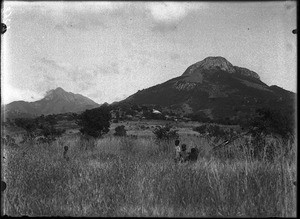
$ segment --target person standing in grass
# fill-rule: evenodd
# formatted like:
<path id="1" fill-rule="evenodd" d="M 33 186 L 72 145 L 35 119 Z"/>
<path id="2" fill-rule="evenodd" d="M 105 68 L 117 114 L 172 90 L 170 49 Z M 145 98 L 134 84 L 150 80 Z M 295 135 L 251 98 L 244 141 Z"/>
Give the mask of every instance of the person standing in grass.
<path id="1" fill-rule="evenodd" d="M 187 161 L 188 159 L 188 154 L 186 150 L 186 144 L 182 144 L 181 146 L 180 159 L 181 164 L 182 163 Z"/>
<path id="2" fill-rule="evenodd" d="M 197 161 L 198 155 L 199 155 L 199 151 L 198 148 L 194 147 L 196 148 L 192 148 L 191 151 L 188 156 L 188 160 L 191 161 Z"/>
<path id="3" fill-rule="evenodd" d="M 180 142 L 177 138 L 175 141 L 175 154 L 176 152 L 175 157 L 175 162 L 181 161 L 180 160 L 180 155 L 181 149 L 179 145 Z"/>

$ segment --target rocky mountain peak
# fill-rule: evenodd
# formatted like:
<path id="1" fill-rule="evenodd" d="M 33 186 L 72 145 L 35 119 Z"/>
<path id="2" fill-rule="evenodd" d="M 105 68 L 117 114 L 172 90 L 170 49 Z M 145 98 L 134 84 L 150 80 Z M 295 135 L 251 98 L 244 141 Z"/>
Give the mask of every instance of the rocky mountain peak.
<path id="1" fill-rule="evenodd" d="M 71 92 L 66 91 L 60 87 L 47 91 L 45 96 L 43 99 L 33 102 L 15 101 L 11 103 L 6 106 L 7 110 L 6 112 L 12 117 L 21 117 L 22 115 L 29 116 L 27 115 L 53 114 L 71 112 L 80 112 L 89 109 L 94 108 L 100 106 L 92 100 L 80 94 L 75 94 Z"/>
<path id="2" fill-rule="evenodd" d="M 58 93 L 65 92 L 66 92 L 63 88 L 59 87 L 57 87 L 54 91 Z"/>
<path id="3" fill-rule="evenodd" d="M 189 76 L 187 80 L 188 80 L 192 79 L 194 82 L 196 77 L 198 81 L 203 77 L 203 73 L 205 73 L 209 70 L 221 70 L 229 73 L 232 74 L 232 73 L 244 76 L 251 78 L 254 78 L 260 80 L 260 79 L 259 75 L 255 72 L 243 67 L 234 66 L 228 61 L 223 57 L 219 56 L 215 56 L 217 57 L 208 57 L 203 60 L 196 63 L 188 67 L 186 71 L 181 75 L 184 76 Z"/>
<path id="4" fill-rule="evenodd" d="M 60 87 L 58 87 L 58 88 L 47 91 L 45 97 L 46 100 L 50 100 L 56 97 L 56 98 L 59 97 L 65 99 L 69 94 L 69 92 L 67 92 L 63 89 Z"/>
<path id="5" fill-rule="evenodd" d="M 196 63 L 188 68 L 187 71 L 184 72 L 182 76 L 186 76 L 192 74 L 196 69 L 201 71 L 204 70 L 208 70 L 213 69 L 222 70 L 231 73 L 235 73 L 235 69 L 233 65 L 223 57 L 219 56 L 215 56 L 217 57 L 208 57 L 201 61 Z"/>

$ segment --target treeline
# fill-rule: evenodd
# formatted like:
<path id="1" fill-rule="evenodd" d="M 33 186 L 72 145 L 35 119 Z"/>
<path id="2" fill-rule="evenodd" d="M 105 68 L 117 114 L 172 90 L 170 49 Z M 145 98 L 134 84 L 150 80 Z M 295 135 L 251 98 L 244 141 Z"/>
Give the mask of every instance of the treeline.
<path id="1" fill-rule="evenodd" d="M 55 127 L 60 119 L 58 115 L 46 115 L 48 116 L 41 115 L 41 116 L 34 118 L 17 118 L 13 121 L 10 122 L 14 124 L 14 125 L 23 129 L 26 131 L 26 138 L 32 139 L 33 138 L 37 136 L 43 136 L 49 140 L 53 140 L 58 137 L 62 135 L 65 131 L 65 129 L 60 129 Z"/>
<path id="2" fill-rule="evenodd" d="M 231 129 L 224 130 L 220 126 L 207 123 L 194 128 L 193 130 L 201 134 L 209 137 L 226 138 L 228 143 L 232 141 L 237 138 L 242 137 L 245 135 L 250 135 L 252 138 L 248 141 L 246 147 L 253 147 L 253 157 L 257 158 L 261 158 L 262 155 L 265 154 L 269 160 L 273 160 L 276 154 L 276 149 L 273 145 L 268 147 L 267 139 L 269 137 L 281 139 L 283 143 L 283 154 L 286 154 L 290 152 L 292 148 L 289 148 L 295 139 L 295 118 L 293 113 L 287 114 L 283 111 L 267 108 L 256 109 L 256 113 L 252 116 L 249 116 L 246 122 L 238 124 L 243 128 L 238 131 Z"/>
<path id="3" fill-rule="evenodd" d="M 128 105 L 114 105 L 104 104 L 99 107 L 89 110 L 87 110 L 80 114 L 72 113 L 52 115 L 42 115 L 33 119 L 29 118 L 19 118 L 9 122 L 17 126 L 22 128 L 27 132 L 28 136 L 34 136 L 41 135 L 54 138 L 61 135 L 65 131 L 56 127 L 57 123 L 64 120 L 71 121 L 75 121 L 80 127 L 80 132 L 86 135 L 97 137 L 101 136 L 109 131 L 110 123 L 125 120 L 128 115 L 141 119 L 157 119 L 166 120 L 166 115 L 175 117 L 183 117 L 172 113 L 163 113 L 157 114 L 153 113 L 153 109 L 164 111 L 158 106 L 142 106 L 126 104 Z M 186 115 L 186 117 L 191 119 L 193 121 L 197 121 L 203 123 L 214 123 L 228 125 L 240 125 L 243 129 L 254 130 L 252 135 L 258 135 L 257 133 L 266 135 L 273 134 L 278 135 L 286 139 L 295 136 L 295 124 L 294 109 L 283 110 L 267 108 L 256 109 L 255 113 L 247 116 L 240 117 L 236 116 L 235 119 L 225 117 L 225 118 L 210 119 L 203 112 Z M 208 126 L 206 127 L 199 127 L 197 132 L 219 133 L 219 135 L 227 135 L 232 133 L 224 133 L 216 128 L 210 128 L 213 126 Z M 119 130 L 117 131 L 121 133 L 125 131 Z M 114 117 L 111 116 L 114 112 Z"/>
<path id="4" fill-rule="evenodd" d="M 295 136 L 295 117 L 293 112 L 287 112 L 276 109 L 266 108 L 261 108 L 256 110 L 254 114 L 250 115 L 246 118 L 242 118 L 232 123 L 228 123 L 221 120 L 214 120 L 202 119 L 202 117 L 197 117 L 197 121 L 205 123 L 213 123 L 229 125 L 237 125 L 241 126 L 243 130 L 248 130 L 254 135 L 277 135 L 285 139 L 291 138 L 291 137 Z M 219 135 L 225 134 L 218 128 L 214 126 L 210 125 L 201 125 L 194 130 L 202 134 L 206 133 L 216 133 Z"/>

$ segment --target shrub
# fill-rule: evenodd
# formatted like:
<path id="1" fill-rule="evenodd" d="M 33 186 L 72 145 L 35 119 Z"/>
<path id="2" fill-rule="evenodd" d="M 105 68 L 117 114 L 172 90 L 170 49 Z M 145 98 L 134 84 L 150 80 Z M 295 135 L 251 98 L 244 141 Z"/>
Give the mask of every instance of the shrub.
<path id="1" fill-rule="evenodd" d="M 285 139 L 289 139 L 288 138 L 293 136 L 294 132 L 294 120 L 293 116 L 284 114 L 284 113 L 278 110 L 264 108 L 256 110 L 256 114 L 250 122 L 250 126 L 251 132 L 254 136 L 261 134 L 261 133 L 265 135 L 271 134 L 275 134 L 280 136 Z"/>
<path id="2" fill-rule="evenodd" d="M 155 135 L 157 140 L 171 140 L 179 137 L 179 136 L 177 132 L 179 130 L 171 130 L 171 126 L 167 125 L 162 127 L 158 126 L 156 127 L 153 132 Z"/>
<path id="3" fill-rule="evenodd" d="M 204 112 L 199 112 L 195 113 L 192 113 L 188 115 L 189 119 L 190 117 L 192 121 L 205 122 L 211 122 L 211 119 L 207 116 L 206 115 Z"/>
<path id="4" fill-rule="evenodd" d="M 207 126 L 206 125 L 203 125 L 193 128 L 193 130 L 201 134 L 205 134 L 207 130 Z"/>
<path id="5" fill-rule="evenodd" d="M 210 126 L 205 125 L 201 125 L 201 126 L 196 127 L 192 130 L 199 132 L 197 133 L 203 134 L 208 133 L 209 137 L 223 137 L 227 134 L 223 129 L 216 125 L 208 125 Z"/>
<path id="6" fill-rule="evenodd" d="M 210 125 L 209 127 L 208 125 L 208 130 L 207 130 L 210 136 L 213 137 L 213 136 L 216 137 L 224 137 L 226 135 L 225 131 L 221 128 L 219 127 L 221 126 L 214 125 Z"/>
<path id="7" fill-rule="evenodd" d="M 122 126 L 118 126 L 115 128 L 115 132 L 114 135 L 117 136 L 126 136 L 126 130 L 124 125 L 120 125 Z"/>
<path id="8" fill-rule="evenodd" d="M 110 111 L 108 106 L 105 105 L 98 108 L 87 110 L 80 115 L 79 118 L 76 123 L 81 127 L 80 132 L 96 138 L 101 136 L 109 131 L 110 123 L 111 116 Z"/>
<path id="9" fill-rule="evenodd" d="M 28 136 L 32 137 L 38 126 L 38 124 L 35 119 L 27 118 L 16 118 L 15 121 L 16 126 L 17 126 L 25 130 Z"/>
<path id="10" fill-rule="evenodd" d="M 54 126 L 47 125 L 43 125 L 42 127 L 41 125 L 41 130 L 40 134 L 44 136 L 49 139 L 55 140 L 55 138 L 59 137 L 64 133 L 65 133 L 66 130 L 64 129 L 58 129 L 54 128 Z"/>
<path id="11" fill-rule="evenodd" d="M 281 111 L 267 108 L 262 108 L 257 110 L 255 115 L 249 122 L 248 126 L 244 125 L 244 128 L 247 128 L 252 136 L 253 137 L 250 143 L 254 148 L 254 158 L 262 159 L 265 148 L 267 148 L 266 152 L 269 160 L 273 160 L 275 152 L 274 153 L 275 148 L 271 146 L 267 147 L 266 140 L 266 136 L 274 135 L 282 138 L 284 142 L 283 146 L 284 145 L 288 145 L 287 142 L 290 138 L 293 142 L 294 130 L 294 119 L 292 114 L 288 115 Z M 285 147 L 285 151 L 287 152 L 291 149 Z"/>

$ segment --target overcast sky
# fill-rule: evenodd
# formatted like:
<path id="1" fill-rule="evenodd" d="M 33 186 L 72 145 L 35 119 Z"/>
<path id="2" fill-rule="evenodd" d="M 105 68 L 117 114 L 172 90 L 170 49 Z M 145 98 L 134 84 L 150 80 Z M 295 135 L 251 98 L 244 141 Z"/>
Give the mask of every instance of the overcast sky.
<path id="1" fill-rule="evenodd" d="M 296 57 L 296 41 L 297 35 L 291 33 L 296 27 L 296 2 L 291 1 L 273 2 L 194 2 L 190 3 L 182 2 L 57 2 L 17 2 L 5 1 L 1 15 L 8 28 L 7 32 L 1 36 L 1 85 L 2 103 L 6 104 L 16 100 L 34 101 L 42 98 L 47 90 L 61 87 L 67 91 L 84 95 L 99 103 L 119 101 L 138 91 L 179 76 L 185 71 L 187 67 L 209 56 L 222 56 L 234 65 L 247 68 L 259 74 L 262 81 L 269 85 L 277 85 L 291 91 L 296 91 L 296 74 L 297 70 Z"/>

